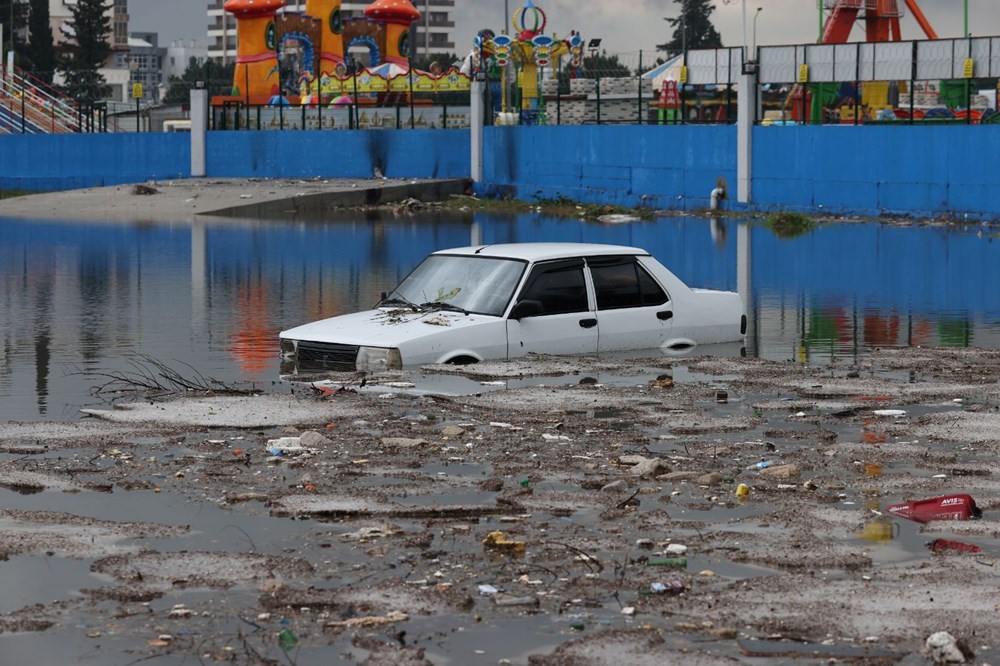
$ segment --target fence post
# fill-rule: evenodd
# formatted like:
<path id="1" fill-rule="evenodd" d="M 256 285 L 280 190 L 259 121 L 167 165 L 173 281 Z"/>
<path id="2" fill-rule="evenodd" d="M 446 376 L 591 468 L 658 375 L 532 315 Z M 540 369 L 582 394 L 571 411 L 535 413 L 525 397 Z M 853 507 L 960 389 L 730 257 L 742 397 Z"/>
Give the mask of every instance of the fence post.
<path id="1" fill-rule="evenodd" d="M 598 71 L 595 78 L 596 98 L 596 124 L 599 125 L 601 124 L 601 93 L 600 76 Z"/>
<path id="2" fill-rule="evenodd" d="M 643 107 L 642 84 L 642 51 L 640 48 L 639 55 L 639 62 L 637 78 L 638 84 L 638 124 L 643 124 Z"/>
<path id="3" fill-rule="evenodd" d="M 557 75 L 556 79 L 557 85 L 556 84 L 557 91 L 556 95 L 557 109 L 557 118 L 556 116 L 557 126 L 561 124 L 561 86 L 562 76 L 561 65 L 562 59 L 560 58 L 557 64 Z"/>

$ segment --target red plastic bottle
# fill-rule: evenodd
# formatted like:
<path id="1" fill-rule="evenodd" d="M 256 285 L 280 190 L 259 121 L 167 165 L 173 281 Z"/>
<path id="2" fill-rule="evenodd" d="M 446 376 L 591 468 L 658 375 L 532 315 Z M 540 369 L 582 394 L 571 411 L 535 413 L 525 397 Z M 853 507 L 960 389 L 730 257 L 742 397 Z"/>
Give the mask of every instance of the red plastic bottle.
<path id="1" fill-rule="evenodd" d="M 886 511 L 891 514 L 914 521 L 923 523 L 935 520 L 964 520 L 981 517 L 981 510 L 977 507 L 974 499 L 969 494 L 958 494 L 905 502 L 887 507 Z"/>
<path id="2" fill-rule="evenodd" d="M 943 551 L 953 551 L 975 553 L 980 553 L 981 549 L 979 546 L 957 541 L 939 538 L 926 545 L 936 554 Z"/>

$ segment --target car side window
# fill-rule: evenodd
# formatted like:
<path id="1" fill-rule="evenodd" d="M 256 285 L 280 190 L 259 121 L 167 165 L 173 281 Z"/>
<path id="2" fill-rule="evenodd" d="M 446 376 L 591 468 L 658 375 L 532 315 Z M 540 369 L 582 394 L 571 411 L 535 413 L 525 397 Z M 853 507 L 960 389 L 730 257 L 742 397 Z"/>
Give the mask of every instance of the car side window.
<path id="1" fill-rule="evenodd" d="M 547 315 L 589 311 L 586 283 L 584 277 L 582 260 L 570 260 L 540 264 L 534 267 L 518 300 L 531 300 L 538 301 L 542 308 L 541 315 Z"/>
<path id="2" fill-rule="evenodd" d="M 598 310 L 606 310 L 657 305 L 664 303 L 669 299 L 664 291 L 646 270 L 632 257 L 604 257 L 588 260 L 595 289 Z"/>

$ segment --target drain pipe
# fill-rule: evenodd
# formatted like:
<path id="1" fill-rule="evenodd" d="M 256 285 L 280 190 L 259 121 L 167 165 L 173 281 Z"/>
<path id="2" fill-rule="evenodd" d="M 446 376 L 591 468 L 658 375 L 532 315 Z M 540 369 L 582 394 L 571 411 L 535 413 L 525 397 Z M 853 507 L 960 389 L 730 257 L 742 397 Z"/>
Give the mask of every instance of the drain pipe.
<path id="1" fill-rule="evenodd" d="M 724 199 L 726 192 L 724 188 L 721 187 L 717 187 L 711 191 L 710 198 L 710 209 L 713 211 L 718 210 L 719 204 L 720 199 Z"/>

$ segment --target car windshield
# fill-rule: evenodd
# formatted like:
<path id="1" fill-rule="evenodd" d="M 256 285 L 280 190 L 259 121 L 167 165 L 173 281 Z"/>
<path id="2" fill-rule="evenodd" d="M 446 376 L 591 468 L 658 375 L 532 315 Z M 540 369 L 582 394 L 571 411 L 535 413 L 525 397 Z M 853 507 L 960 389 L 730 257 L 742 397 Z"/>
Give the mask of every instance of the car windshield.
<path id="1" fill-rule="evenodd" d="M 415 268 L 383 302 L 410 303 L 426 308 L 441 307 L 497 316 L 502 315 L 523 273 L 526 264 L 522 261 L 489 257 L 445 255 L 431 255 Z"/>

